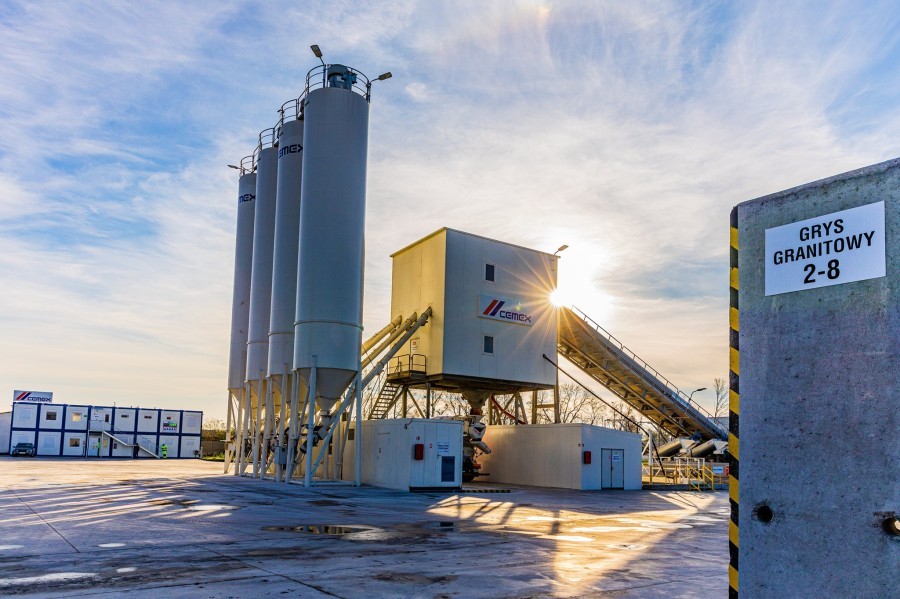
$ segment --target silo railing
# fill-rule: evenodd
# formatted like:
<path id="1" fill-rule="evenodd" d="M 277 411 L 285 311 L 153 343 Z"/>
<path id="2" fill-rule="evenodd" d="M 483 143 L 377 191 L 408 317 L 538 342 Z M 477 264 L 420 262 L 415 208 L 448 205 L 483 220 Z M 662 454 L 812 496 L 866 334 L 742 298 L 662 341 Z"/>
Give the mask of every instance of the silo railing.
<path id="1" fill-rule="evenodd" d="M 307 96 L 312 90 L 329 86 L 329 71 L 332 66 L 343 66 L 352 79 L 346 83 L 348 89 L 364 97 L 368 103 L 371 99 L 371 88 L 372 82 L 361 72 L 345 65 L 326 65 L 322 64 L 312 68 L 307 74 L 306 81 L 306 85 L 303 96 Z"/>

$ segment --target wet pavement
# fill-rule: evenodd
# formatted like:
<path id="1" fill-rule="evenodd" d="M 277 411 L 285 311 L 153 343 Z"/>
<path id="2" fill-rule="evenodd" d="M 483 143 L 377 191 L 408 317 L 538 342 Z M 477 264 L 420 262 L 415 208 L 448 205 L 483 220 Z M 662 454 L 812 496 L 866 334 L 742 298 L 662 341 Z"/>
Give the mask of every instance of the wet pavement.
<path id="1" fill-rule="evenodd" d="M 468 486 L 465 493 L 406 493 L 369 487 L 318 486 L 312 489 L 220 474 L 222 465 L 194 460 L 89 460 L 8 458 L 0 456 L 0 596 L 57 597 L 264 597 L 269 596 L 362 598 L 665 597 L 721 597 L 727 595 L 727 492 L 697 493 L 675 491 L 593 492 L 482 484 Z"/>

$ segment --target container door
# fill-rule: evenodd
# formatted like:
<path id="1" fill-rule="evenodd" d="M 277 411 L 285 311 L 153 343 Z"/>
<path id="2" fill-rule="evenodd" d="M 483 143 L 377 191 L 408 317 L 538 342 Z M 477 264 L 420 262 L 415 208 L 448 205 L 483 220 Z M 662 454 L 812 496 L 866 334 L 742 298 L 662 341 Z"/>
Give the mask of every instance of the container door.
<path id="1" fill-rule="evenodd" d="M 624 450 L 620 449 L 611 450 L 611 476 L 612 488 L 617 489 L 624 489 Z"/>
<path id="2" fill-rule="evenodd" d="M 601 489 L 624 489 L 624 450 L 620 449 L 601 449 Z"/>

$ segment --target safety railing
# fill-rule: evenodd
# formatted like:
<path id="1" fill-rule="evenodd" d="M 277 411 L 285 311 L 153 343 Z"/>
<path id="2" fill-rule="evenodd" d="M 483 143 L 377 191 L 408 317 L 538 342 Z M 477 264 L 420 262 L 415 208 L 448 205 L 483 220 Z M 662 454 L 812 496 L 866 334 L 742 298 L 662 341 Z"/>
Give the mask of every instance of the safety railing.
<path id="1" fill-rule="evenodd" d="M 692 490 L 702 491 L 707 489 L 716 490 L 716 484 L 722 484 L 723 477 L 715 474 L 712 467 L 702 458 L 676 458 L 664 458 L 642 464 L 642 478 L 647 479 L 650 484 L 661 484 L 686 485 Z"/>
<path id="2" fill-rule="evenodd" d="M 423 375 L 427 373 L 426 362 L 426 356 L 419 354 L 406 354 L 394 357 L 388 369 L 388 376 L 392 378 L 396 378 L 414 375 Z"/>
<path id="3" fill-rule="evenodd" d="M 655 377 L 656 381 L 648 377 L 643 377 L 647 382 L 655 386 L 658 381 L 664 385 L 668 396 L 682 405 L 685 409 L 692 410 L 703 416 L 723 435 L 727 434 L 727 429 L 719 424 L 710 412 L 695 402 L 686 394 L 664 376 L 597 323 L 581 310 L 574 306 L 569 308 L 587 324 L 606 339 L 611 342 L 630 360 L 645 371 Z"/>
<path id="4" fill-rule="evenodd" d="M 344 65 L 328 65 L 322 64 L 312 68 L 307 74 L 304 96 L 308 95 L 312 90 L 327 87 L 339 87 L 350 90 L 364 97 L 368 103 L 371 99 L 371 88 L 372 82 L 360 71 Z M 343 72 L 339 73 L 331 67 L 339 67 L 343 67 Z"/>

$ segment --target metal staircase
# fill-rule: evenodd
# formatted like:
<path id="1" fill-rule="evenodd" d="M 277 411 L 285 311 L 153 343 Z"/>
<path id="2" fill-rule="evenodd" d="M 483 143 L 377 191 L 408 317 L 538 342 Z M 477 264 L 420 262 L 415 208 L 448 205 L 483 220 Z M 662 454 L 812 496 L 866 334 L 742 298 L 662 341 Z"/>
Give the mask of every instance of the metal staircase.
<path id="1" fill-rule="evenodd" d="M 714 439 L 727 439 L 727 430 L 716 422 L 709 413 L 689 398 L 674 385 L 581 311 L 574 308 L 560 308 L 558 340 L 559 353 L 596 381 L 611 391 L 645 417 L 673 436 L 686 436 L 705 440 Z"/>
<path id="2" fill-rule="evenodd" d="M 145 437 L 131 432 L 125 432 L 114 430 L 110 431 L 104 430 L 89 430 L 89 432 L 98 432 L 103 436 L 109 437 L 113 441 L 125 447 L 135 447 L 158 459 L 162 458 L 157 452 L 156 444 Z M 117 435 L 128 436 L 134 436 L 135 440 L 133 444 L 125 441 Z M 140 444 L 142 439 L 145 443 L 145 445 Z M 152 445 L 153 449 L 149 449 Z"/>
<path id="3" fill-rule="evenodd" d="M 367 419 L 384 419 L 390 409 L 396 402 L 399 397 L 403 387 L 399 384 L 393 382 L 389 380 L 385 380 L 384 384 L 382 385 L 369 413 Z"/>

